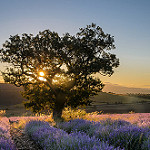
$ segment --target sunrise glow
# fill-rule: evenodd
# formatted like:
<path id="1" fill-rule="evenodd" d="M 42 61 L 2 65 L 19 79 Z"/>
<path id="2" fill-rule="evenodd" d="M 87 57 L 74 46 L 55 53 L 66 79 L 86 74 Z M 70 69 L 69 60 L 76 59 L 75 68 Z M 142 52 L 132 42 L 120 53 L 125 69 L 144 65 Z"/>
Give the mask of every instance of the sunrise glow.
<path id="1" fill-rule="evenodd" d="M 39 75 L 42 77 L 46 75 L 45 74 L 42 70 L 40 73 L 39 71 Z"/>

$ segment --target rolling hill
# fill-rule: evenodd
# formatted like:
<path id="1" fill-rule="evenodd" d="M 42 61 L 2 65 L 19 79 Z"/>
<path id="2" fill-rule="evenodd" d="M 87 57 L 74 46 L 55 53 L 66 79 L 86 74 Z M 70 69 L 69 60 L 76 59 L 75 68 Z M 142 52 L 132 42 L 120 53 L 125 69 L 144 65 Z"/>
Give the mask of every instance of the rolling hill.
<path id="1" fill-rule="evenodd" d="M 21 96 L 20 92 L 23 91 L 23 88 L 14 86 L 14 85 L 4 83 L 0 83 L 0 105 L 12 105 L 19 104 L 23 101 L 26 100 Z M 111 104 L 132 103 L 142 101 L 148 101 L 145 99 L 141 99 L 140 97 L 140 99 L 136 97 L 131 97 L 124 95 L 113 94 L 111 93 L 101 92 L 96 96 L 91 99 L 94 100 L 94 104 L 104 103 Z"/>
<path id="2" fill-rule="evenodd" d="M 20 92 L 24 90 L 20 87 L 17 87 L 13 85 L 4 83 L 0 83 L 0 105 L 3 105 L 7 106 L 19 104 L 26 99 L 22 98 L 21 94 Z"/>
<path id="3" fill-rule="evenodd" d="M 95 102 L 92 104 L 97 104 L 95 105 L 102 104 L 128 104 L 135 103 L 146 102 L 150 102 L 150 99 L 136 97 L 136 96 L 123 95 L 119 94 L 109 93 L 104 92 L 100 92 L 99 94 L 92 98 L 92 100 Z"/>

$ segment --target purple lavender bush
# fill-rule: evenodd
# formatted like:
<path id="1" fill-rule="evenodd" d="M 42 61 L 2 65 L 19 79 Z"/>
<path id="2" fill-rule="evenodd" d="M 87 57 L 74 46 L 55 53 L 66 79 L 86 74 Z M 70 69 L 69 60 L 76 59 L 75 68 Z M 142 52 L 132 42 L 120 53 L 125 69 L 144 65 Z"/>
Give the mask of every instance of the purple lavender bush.
<path id="1" fill-rule="evenodd" d="M 0 139 L 2 137 L 7 139 L 7 131 L 5 131 L 1 126 L 0 129 Z"/>
<path id="2" fill-rule="evenodd" d="M 49 123 L 48 122 L 33 120 L 35 121 L 30 121 L 30 122 L 26 124 L 25 129 L 25 131 L 30 137 L 32 133 L 38 131 L 36 130 L 40 130 L 38 129 L 43 127 L 44 128 L 49 128 Z"/>
<path id="3" fill-rule="evenodd" d="M 100 121 L 99 123 L 104 126 L 110 125 L 114 127 L 112 128 L 120 128 L 118 127 L 133 125 L 131 123 L 124 120 L 113 120 L 108 118 L 108 119 Z"/>
<path id="4" fill-rule="evenodd" d="M 113 130 L 108 136 L 108 142 L 116 147 L 120 146 L 121 148 L 125 148 L 127 150 L 145 150 L 143 143 L 144 144 L 145 142 L 145 145 L 149 143 L 150 142 L 146 139 L 148 139 L 148 135 L 150 135 L 150 129 L 148 128 L 142 128 L 135 126 L 124 126 L 124 127 L 116 129 Z"/>
<path id="5" fill-rule="evenodd" d="M 102 141 L 107 141 L 108 139 L 108 135 L 116 129 L 117 129 L 128 126 L 132 126 L 131 123 L 128 122 L 123 120 L 115 120 L 107 119 L 99 122 L 95 122 L 95 123 L 91 129 L 89 130 L 88 135 L 93 136 L 93 135 L 97 137 L 96 138 L 100 139 Z"/>
<path id="6" fill-rule="evenodd" d="M 142 150 L 150 150 L 150 135 L 147 140 L 143 141 L 143 143 L 141 147 Z"/>
<path id="7" fill-rule="evenodd" d="M 89 131 L 91 127 L 92 128 L 93 127 L 92 124 L 93 123 L 87 120 L 79 119 L 74 119 L 76 120 L 71 120 L 67 122 L 62 122 L 57 124 L 57 128 L 63 129 L 64 130 L 68 133 L 74 132 L 77 131 L 85 132 L 85 133 Z"/>
<path id="8" fill-rule="evenodd" d="M 15 146 L 10 139 L 8 139 L 4 137 L 0 137 L 0 149 L 3 150 L 16 150 Z"/>
<path id="9" fill-rule="evenodd" d="M 150 129 L 148 128 L 141 128 L 131 124 L 131 123 L 128 122 L 123 120 L 114 120 L 108 119 L 104 121 L 96 122 L 91 122 L 84 120 L 76 119 L 78 120 L 74 120 L 67 122 L 58 124 L 57 127 L 58 127 L 68 132 L 68 133 L 77 131 L 81 131 L 84 132 L 91 137 L 95 136 L 97 138 L 101 141 L 108 141 L 109 143 L 110 144 L 115 146 L 116 147 L 121 146 L 119 147 L 124 148 L 128 150 L 131 150 L 136 148 L 137 150 L 141 149 L 145 150 L 146 148 L 144 147 L 149 147 L 150 144 L 148 140 L 147 140 L 150 135 Z"/>
<path id="10" fill-rule="evenodd" d="M 15 146 L 12 141 L 8 135 L 7 131 L 5 130 L 1 127 L 0 128 L 0 149 L 3 150 L 15 150 L 16 149 Z"/>
<path id="11" fill-rule="evenodd" d="M 71 138 L 68 139 L 67 142 L 70 140 L 70 144 L 68 144 L 73 146 L 72 147 L 74 148 L 74 150 L 78 149 L 79 150 L 81 149 L 86 150 L 121 150 L 121 148 L 117 147 L 118 148 L 114 148 L 114 146 L 110 146 L 107 142 L 101 141 L 93 136 L 94 137 L 90 137 L 85 133 L 83 133 L 79 131 L 80 132 L 74 132 L 70 134 Z M 66 150 L 68 145 L 66 143 L 65 145 L 64 143 L 62 144 L 66 146 Z M 68 149 L 70 150 L 72 149 L 70 146 Z"/>
<path id="12" fill-rule="evenodd" d="M 25 132 L 29 135 L 31 139 L 35 141 L 41 148 L 41 149 L 48 150 L 89 150 L 122 150 L 118 147 L 119 148 L 114 148 L 114 147 L 109 145 L 107 142 L 101 141 L 93 136 L 94 137 L 90 137 L 86 134 L 82 132 L 76 132 L 78 131 L 69 134 L 63 130 L 56 128 L 55 128 L 51 126 L 45 122 L 39 121 L 32 121 L 28 123 L 25 128 Z"/>
<path id="13" fill-rule="evenodd" d="M 119 147 L 124 148 L 127 150 L 147 150 L 150 145 L 150 140 L 148 140 L 150 137 L 150 129 L 148 128 L 141 128 L 130 123 L 126 121 L 122 120 L 114 120 L 107 119 L 109 120 L 99 122 L 99 123 L 94 124 L 95 128 L 93 131 L 89 130 L 88 134 L 91 136 L 95 135 L 94 136 L 102 141 L 108 141 L 108 143 L 115 146 L 116 147 L 121 146 Z"/>
<path id="14" fill-rule="evenodd" d="M 58 134 L 51 136 L 47 137 L 47 139 L 46 139 L 41 147 L 47 150 L 122 150 L 118 147 L 119 148 L 114 148 L 114 146 L 108 146 L 110 145 L 106 142 L 102 142 L 98 139 L 94 138 L 96 137 L 91 137 L 91 138 L 84 133 L 76 132 L 69 134 L 62 134 L 64 135 L 56 133 Z"/>
<path id="15" fill-rule="evenodd" d="M 111 132 L 112 130 L 120 128 L 124 126 L 127 126 L 132 124 L 128 122 L 123 120 L 114 120 L 108 119 L 104 121 L 98 122 L 91 122 L 86 120 L 80 119 L 76 119 L 74 120 L 70 120 L 72 121 L 59 123 L 58 122 L 57 127 L 62 129 L 69 133 L 77 131 L 79 131 L 87 133 L 90 137 L 95 136 L 101 140 L 105 140 L 106 141 L 108 137 L 108 136 Z"/>

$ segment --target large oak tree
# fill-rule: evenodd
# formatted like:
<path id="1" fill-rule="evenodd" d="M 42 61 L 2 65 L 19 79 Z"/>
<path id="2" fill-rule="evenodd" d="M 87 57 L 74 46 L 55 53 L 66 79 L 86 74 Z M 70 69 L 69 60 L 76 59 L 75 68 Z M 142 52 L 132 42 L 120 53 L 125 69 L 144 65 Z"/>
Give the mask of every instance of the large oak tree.
<path id="1" fill-rule="evenodd" d="M 0 54 L 1 61 L 10 64 L 6 71 L 2 73 L 5 81 L 6 82 L 13 84 L 17 86 L 22 86 L 24 90 L 23 96 L 28 100 L 25 104 L 25 108 L 31 108 L 35 112 L 39 112 L 46 109 L 52 109 L 54 118 L 61 117 L 62 110 L 66 106 L 76 107 L 80 105 L 89 105 L 91 102 L 90 97 L 95 95 L 103 89 L 103 85 L 100 79 L 94 77 L 94 74 L 99 73 L 103 75 L 107 75 L 111 76 L 114 71 L 113 69 L 119 66 L 119 60 L 115 54 L 110 53 L 110 49 L 111 50 L 115 48 L 114 43 L 114 38 L 109 34 L 105 34 L 102 29 L 102 28 L 92 23 L 92 25 L 88 25 L 84 28 L 80 28 L 79 32 L 74 36 L 73 36 L 68 33 L 61 37 L 55 32 L 51 32 L 50 30 L 46 30 L 34 36 L 31 34 L 26 34 L 11 36 L 8 41 L 3 44 L 3 48 L 0 50 Z"/>

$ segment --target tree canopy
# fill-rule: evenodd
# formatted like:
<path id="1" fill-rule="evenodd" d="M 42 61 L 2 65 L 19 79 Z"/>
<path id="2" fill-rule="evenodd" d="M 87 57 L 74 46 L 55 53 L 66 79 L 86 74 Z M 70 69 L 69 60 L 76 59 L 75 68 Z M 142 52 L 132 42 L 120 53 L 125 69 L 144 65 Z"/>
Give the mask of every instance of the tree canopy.
<path id="1" fill-rule="evenodd" d="M 26 108 L 31 108 L 34 112 L 38 112 L 47 109 L 52 109 L 57 114 L 61 113 L 62 109 L 67 105 L 72 107 L 76 107 L 80 105 L 89 105 L 91 102 L 90 97 L 95 95 L 102 90 L 103 86 L 104 86 L 100 79 L 94 77 L 94 74 L 99 73 L 103 75 L 107 75 L 111 76 L 114 72 L 114 68 L 119 67 L 119 60 L 115 54 L 110 53 L 110 49 L 111 50 L 115 48 L 114 41 L 114 37 L 109 34 L 105 34 L 102 29 L 102 28 L 92 23 L 91 25 L 87 25 L 85 28 L 81 28 L 77 34 L 73 36 L 67 33 L 60 37 L 58 33 L 47 30 L 40 32 L 35 36 L 31 34 L 22 34 L 22 36 L 17 35 L 13 36 L 10 36 L 9 40 L 4 43 L 3 47 L 0 51 L 0 55 L 1 61 L 10 64 L 7 68 L 2 74 L 5 81 L 6 82 L 13 84 L 17 86 L 24 86 L 24 91 L 23 96 L 28 100 L 25 104 Z"/>

